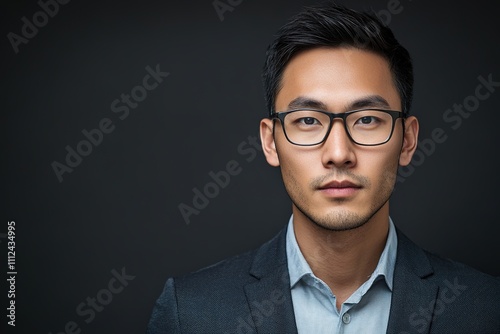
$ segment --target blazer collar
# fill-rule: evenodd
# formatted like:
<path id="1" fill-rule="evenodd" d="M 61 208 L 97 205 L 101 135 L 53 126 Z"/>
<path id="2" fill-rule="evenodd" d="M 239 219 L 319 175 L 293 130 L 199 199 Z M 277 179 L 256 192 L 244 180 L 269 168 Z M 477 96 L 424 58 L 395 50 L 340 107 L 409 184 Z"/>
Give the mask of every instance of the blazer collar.
<path id="1" fill-rule="evenodd" d="M 256 333 L 297 333 L 290 289 L 290 281 L 288 271 L 286 256 L 286 228 L 283 228 L 278 235 L 262 246 L 257 250 L 250 271 L 250 275 L 254 277 L 255 281 L 246 285 L 244 289 L 253 320 Z"/>
<path id="2" fill-rule="evenodd" d="M 432 316 L 438 294 L 438 287 L 428 279 L 433 275 L 434 271 L 425 252 L 410 240 L 397 228 L 398 248 L 395 267 L 390 315 L 388 324 L 387 333 L 429 333 Z"/>
<path id="3" fill-rule="evenodd" d="M 245 292 L 247 300 L 253 319 L 256 333 L 297 333 L 290 289 L 290 280 L 288 272 L 286 256 L 286 226 L 272 239 L 257 250 L 249 274 L 254 277 L 255 281 L 245 286 Z M 434 274 L 433 268 L 425 252 L 404 235 L 397 227 L 398 247 L 394 274 L 391 307 L 387 330 L 387 333 L 429 333 L 436 300 L 438 296 L 438 286 L 428 279 Z"/>

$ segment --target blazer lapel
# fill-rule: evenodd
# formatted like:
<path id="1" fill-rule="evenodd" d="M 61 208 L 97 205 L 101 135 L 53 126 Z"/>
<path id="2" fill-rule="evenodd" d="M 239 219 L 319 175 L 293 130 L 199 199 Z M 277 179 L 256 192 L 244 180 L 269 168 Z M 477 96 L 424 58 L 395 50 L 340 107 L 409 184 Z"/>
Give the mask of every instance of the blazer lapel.
<path id="1" fill-rule="evenodd" d="M 438 286 L 431 282 L 428 278 L 433 275 L 433 269 L 424 251 L 407 238 L 400 230 L 397 230 L 398 240 L 398 249 L 394 274 L 392 298 L 387 333 L 419 333 L 417 334 L 429 333 L 436 300 L 438 295 Z"/>
<path id="2" fill-rule="evenodd" d="M 250 273 L 255 279 L 255 281 L 245 286 L 245 292 L 248 304 L 251 311 L 251 315 L 256 333 L 297 333 L 290 289 L 290 284 L 286 256 L 286 227 L 274 238 L 259 249 L 254 259 Z"/>

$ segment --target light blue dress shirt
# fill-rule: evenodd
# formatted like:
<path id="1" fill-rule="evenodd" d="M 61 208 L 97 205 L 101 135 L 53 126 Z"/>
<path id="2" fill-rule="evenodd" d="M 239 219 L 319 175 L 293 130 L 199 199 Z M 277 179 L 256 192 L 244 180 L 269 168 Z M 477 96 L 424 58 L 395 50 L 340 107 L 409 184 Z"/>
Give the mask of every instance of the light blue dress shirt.
<path id="1" fill-rule="evenodd" d="M 393 277 L 397 248 L 397 242 L 395 226 L 389 217 L 389 231 L 387 241 L 376 268 L 368 280 L 357 289 L 342 305 L 340 311 L 336 308 L 336 299 L 327 284 L 315 276 L 300 250 L 295 237 L 293 226 L 293 214 L 287 227 L 286 249 L 290 279 L 292 300 L 298 333 L 302 334 L 341 333 L 366 334 L 386 333 L 390 309 L 393 283 Z"/>

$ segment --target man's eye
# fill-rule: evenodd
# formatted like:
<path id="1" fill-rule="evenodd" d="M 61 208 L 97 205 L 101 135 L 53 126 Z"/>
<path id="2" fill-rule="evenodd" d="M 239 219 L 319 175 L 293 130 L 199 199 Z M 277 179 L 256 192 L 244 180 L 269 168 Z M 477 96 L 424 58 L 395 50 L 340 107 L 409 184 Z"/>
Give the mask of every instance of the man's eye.
<path id="1" fill-rule="evenodd" d="M 310 125 L 319 124 L 318 120 L 312 117 L 305 117 L 300 119 L 299 118 L 299 123 L 301 123 L 306 125 Z"/>
<path id="2" fill-rule="evenodd" d="M 375 121 L 374 117 L 370 116 L 366 116 L 359 119 L 359 121 L 360 123 L 365 124 L 369 124 Z"/>
<path id="3" fill-rule="evenodd" d="M 374 116 L 364 116 L 357 119 L 357 120 L 354 125 L 364 126 L 376 126 L 381 125 L 382 120 L 378 117 Z"/>

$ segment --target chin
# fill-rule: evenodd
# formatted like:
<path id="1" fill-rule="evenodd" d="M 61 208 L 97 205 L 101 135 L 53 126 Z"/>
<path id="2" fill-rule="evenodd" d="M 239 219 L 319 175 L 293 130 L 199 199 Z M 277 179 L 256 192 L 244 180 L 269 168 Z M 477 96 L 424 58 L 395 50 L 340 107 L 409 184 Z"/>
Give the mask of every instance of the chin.
<path id="1" fill-rule="evenodd" d="M 356 229 L 361 227 L 367 223 L 369 219 L 364 219 L 356 215 L 352 214 L 352 215 L 340 217 L 330 218 L 332 217 L 326 217 L 322 219 L 316 220 L 312 220 L 313 223 L 322 228 L 327 230 L 334 231 L 347 231 Z"/>
<path id="2" fill-rule="evenodd" d="M 336 210 L 322 215 L 318 215 L 311 213 L 304 212 L 304 211 L 299 209 L 312 223 L 321 228 L 331 231 L 344 231 L 353 230 L 361 227 L 368 222 L 372 215 L 366 215 L 364 216 L 349 210 L 341 209 L 343 210 Z"/>

